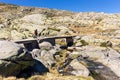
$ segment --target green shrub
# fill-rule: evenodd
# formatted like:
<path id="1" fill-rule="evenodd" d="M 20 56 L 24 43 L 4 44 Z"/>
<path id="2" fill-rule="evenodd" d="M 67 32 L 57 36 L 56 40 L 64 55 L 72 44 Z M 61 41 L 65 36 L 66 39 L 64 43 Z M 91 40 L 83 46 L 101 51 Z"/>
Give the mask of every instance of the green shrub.
<path id="1" fill-rule="evenodd" d="M 99 46 L 104 47 L 112 47 L 112 43 L 109 41 L 101 43 L 101 45 Z"/>
<path id="2" fill-rule="evenodd" d="M 82 46 L 85 46 L 89 44 L 84 40 L 79 41 L 82 43 Z"/>
<path id="3" fill-rule="evenodd" d="M 99 45 L 102 47 L 107 47 L 106 43 L 107 44 L 106 42 L 103 42 Z"/>

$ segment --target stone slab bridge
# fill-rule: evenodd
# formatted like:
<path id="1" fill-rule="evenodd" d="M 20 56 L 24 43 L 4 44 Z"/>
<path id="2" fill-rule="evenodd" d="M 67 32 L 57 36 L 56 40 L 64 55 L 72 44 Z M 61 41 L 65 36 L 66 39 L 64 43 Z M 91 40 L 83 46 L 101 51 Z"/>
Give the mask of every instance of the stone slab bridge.
<path id="1" fill-rule="evenodd" d="M 36 48 L 39 49 L 39 45 L 37 44 L 44 42 L 49 42 L 53 45 L 51 46 L 55 46 L 56 44 L 56 39 L 64 39 L 62 38 L 66 39 L 66 41 L 67 45 L 65 46 L 72 46 L 74 41 L 73 38 L 76 36 L 59 36 L 57 37 L 48 37 L 40 38 L 42 37 L 31 39 L 27 39 L 14 41 L 14 42 L 19 44 L 23 44 L 26 49 L 31 50 Z"/>

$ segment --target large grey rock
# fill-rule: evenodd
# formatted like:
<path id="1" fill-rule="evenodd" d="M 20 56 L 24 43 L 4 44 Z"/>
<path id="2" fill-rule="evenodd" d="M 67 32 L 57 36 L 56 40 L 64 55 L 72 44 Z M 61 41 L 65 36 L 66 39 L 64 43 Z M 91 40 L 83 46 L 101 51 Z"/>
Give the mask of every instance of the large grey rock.
<path id="1" fill-rule="evenodd" d="M 51 68 L 52 66 L 55 62 L 53 55 L 56 51 L 52 50 L 54 51 L 48 50 L 50 51 L 46 50 L 35 49 L 31 52 L 34 59 L 39 61 L 47 68 Z"/>
<path id="2" fill-rule="evenodd" d="M 89 70 L 76 59 L 75 59 L 73 60 L 72 60 L 68 66 L 72 68 L 69 68 L 67 72 L 68 73 L 72 75 L 79 76 L 83 76 L 87 77 L 89 74 Z"/>
<path id="3" fill-rule="evenodd" d="M 98 38 L 94 37 L 97 35 L 93 34 L 89 35 L 91 34 L 87 35 L 85 35 L 81 37 L 81 40 L 83 40 L 87 42 L 95 44 L 99 44 L 103 42 L 105 42 L 105 40 Z"/>
<path id="4" fill-rule="evenodd" d="M 42 14 L 31 14 L 33 15 L 28 15 L 23 17 L 22 19 L 21 17 L 21 20 L 28 23 L 39 24 L 44 24 L 46 19 L 47 19 L 46 15 Z"/>
<path id="5" fill-rule="evenodd" d="M 0 75 L 5 76 L 15 76 L 19 74 L 21 70 L 22 70 L 28 67 L 33 65 L 34 62 L 33 61 L 31 54 L 30 55 L 27 51 L 23 50 L 25 49 L 23 48 L 17 44 L 9 41 L 0 41 Z"/>
<path id="6" fill-rule="evenodd" d="M 53 45 L 49 42 L 43 41 L 45 42 L 40 43 L 39 46 L 41 49 L 50 49 L 52 46 Z"/>
<path id="7" fill-rule="evenodd" d="M 87 65 L 88 70 L 89 69 L 91 76 L 93 76 L 95 80 L 120 80 L 120 77 L 119 77 L 108 67 L 99 62 L 93 61 L 94 60 L 84 59 L 85 60 L 81 60 L 79 61 L 83 63 L 84 61 Z"/>
<path id="8" fill-rule="evenodd" d="M 94 46 L 83 46 L 85 47 L 81 47 L 81 49 L 76 52 L 71 53 L 71 55 L 73 55 L 80 56 L 80 55 L 86 58 L 88 58 L 100 63 L 101 63 L 111 69 L 116 75 L 120 77 L 120 67 L 119 69 L 120 65 L 120 54 L 116 51 L 111 48 L 100 47 Z"/>

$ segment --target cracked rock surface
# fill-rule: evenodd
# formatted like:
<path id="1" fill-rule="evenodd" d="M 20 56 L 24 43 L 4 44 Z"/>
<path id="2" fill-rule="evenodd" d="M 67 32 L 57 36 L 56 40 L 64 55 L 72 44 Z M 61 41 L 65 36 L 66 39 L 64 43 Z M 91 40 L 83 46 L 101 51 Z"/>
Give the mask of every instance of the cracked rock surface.
<path id="1" fill-rule="evenodd" d="M 34 62 L 33 61 L 31 54 L 24 50 L 24 48 L 15 43 L 8 41 L 0 41 L 0 75 L 5 76 L 12 76 L 10 75 L 14 76 L 12 75 L 17 76 L 15 75 L 19 74 L 20 71 L 28 67 L 33 65 Z"/>

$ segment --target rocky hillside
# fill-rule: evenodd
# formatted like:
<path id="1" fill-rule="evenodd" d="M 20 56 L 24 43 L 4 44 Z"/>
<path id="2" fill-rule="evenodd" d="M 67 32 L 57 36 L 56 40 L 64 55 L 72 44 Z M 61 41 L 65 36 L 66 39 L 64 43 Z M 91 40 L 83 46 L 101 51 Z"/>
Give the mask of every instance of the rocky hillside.
<path id="1" fill-rule="evenodd" d="M 120 24 L 120 14 L 113 14 L 101 13 L 89 12 L 81 13 L 83 12 L 77 13 L 75 13 L 67 11 L 61 10 L 63 11 L 52 9 L 37 8 L 29 7 L 25 7 L 13 5 L 7 5 L 3 3 L 0 3 L 0 30 L 1 34 L 0 35 L 0 39 L 4 40 L 9 39 L 18 40 L 20 39 L 33 38 L 33 34 L 35 29 L 39 30 L 38 31 L 39 36 L 56 36 L 71 35 L 75 35 L 80 36 L 80 35 L 84 36 L 82 38 L 88 42 L 95 44 L 98 44 L 103 42 L 110 41 L 114 44 L 112 45 L 119 48 L 120 46 Z"/>
<path id="2" fill-rule="evenodd" d="M 56 48 L 51 49 L 39 50 L 34 50 L 30 53 L 34 54 L 36 51 L 42 54 L 47 53 L 51 53 L 51 55 L 42 55 L 39 60 L 44 62 L 43 63 L 47 64 L 41 57 L 49 57 L 57 52 L 58 53 L 62 53 L 62 57 L 60 57 L 60 60 L 64 60 L 60 63 L 56 63 L 57 61 L 60 62 L 59 59 L 52 59 L 53 63 L 55 60 L 56 65 L 59 64 L 59 66 L 64 63 L 66 58 L 67 57 L 63 56 L 69 54 L 69 58 L 72 59 L 71 63 L 64 68 L 66 71 L 65 75 L 66 74 L 81 75 L 89 78 L 85 79 L 86 80 L 92 80 L 91 76 L 95 79 L 100 80 L 101 77 L 102 79 L 103 80 L 120 80 L 120 14 L 109 14 L 105 13 L 87 12 L 80 12 L 78 13 L 61 10 L 42 8 L 26 7 L 8 4 L 0 3 L 0 40 L 18 40 L 32 38 L 35 36 L 33 31 L 37 30 L 38 34 L 37 36 L 41 37 L 58 36 L 72 35 L 76 36 L 74 39 L 74 46 L 65 50 L 57 49 L 57 51 L 56 52 Z M 73 67 L 72 71 L 69 71 L 69 67 L 71 70 L 71 66 Z M 0 54 L 4 54 L 5 53 L 1 51 Z M 78 68 L 74 65 L 76 65 L 82 68 Z M 83 73 L 79 70 L 83 69 Z M 0 45 L 0 50 L 2 51 L 2 49 Z M 48 59 L 46 60 L 52 60 L 50 59 L 52 58 Z M 112 76 L 112 78 L 110 77 L 108 76 Z M 61 77 L 60 80 L 62 80 Z M 51 62 L 50 65 L 52 64 Z"/>

